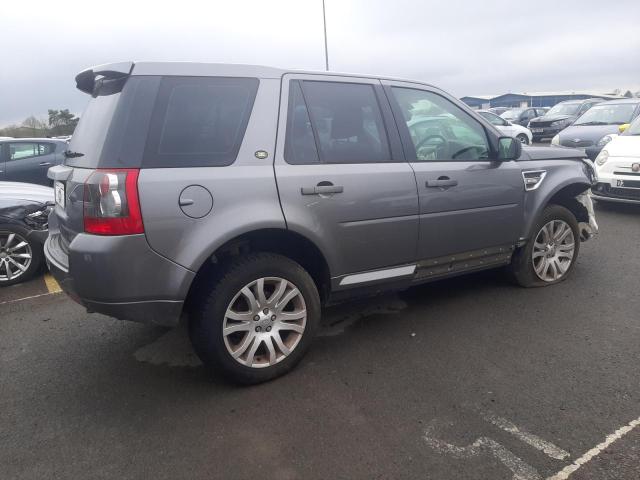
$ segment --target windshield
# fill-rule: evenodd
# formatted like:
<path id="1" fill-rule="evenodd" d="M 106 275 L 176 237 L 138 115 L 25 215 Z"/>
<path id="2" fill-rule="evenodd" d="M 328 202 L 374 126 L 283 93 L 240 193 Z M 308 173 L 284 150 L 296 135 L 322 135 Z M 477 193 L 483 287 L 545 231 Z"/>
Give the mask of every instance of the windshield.
<path id="1" fill-rule="evenodd" d="M 579 117 L 574 126 L 581 125 L 605 125 L 616 124 L 618 125 L 630 122 L 634 111 L 637 105 L 634 103 L 619 103 L 617 104 L 604 104 L 596 105 Z"/>
<path id="2" fill-rule="evenodd" d="M 524 110 L 525 109 L 520 108 L 518 109 L 511 109 L 501 114 L 501 117 L 508 120 L 517 119 L 521 115 Z"/>
<path id="3" fill-rule="evenodd" d="M 579 109 L 580 104 L 576 103 L 562 103 L 555 105 L 552 109 L 548 111 L 545 115 L 576 115 Z"/>
<path id="4" fill-rule="evenodd" d="M 631 124 L 622 134 L 622 135 L 629 136 L 640 136 L 640 117 L 637 117 Z"/>
<path id="5" fill-rule="evenodd" d="M 494 125 L 502 126 L 506 125 L 503 119 L 498 115 L 496 115 L 490 112 L 482 111 L 484 112 L 479 112 L 484 118 Z"/>

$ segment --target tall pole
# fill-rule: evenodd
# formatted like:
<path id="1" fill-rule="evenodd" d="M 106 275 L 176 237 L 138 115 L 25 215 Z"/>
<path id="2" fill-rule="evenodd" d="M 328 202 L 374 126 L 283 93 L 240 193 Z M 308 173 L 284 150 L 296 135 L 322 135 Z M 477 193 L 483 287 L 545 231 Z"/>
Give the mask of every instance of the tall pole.
<path id="1" fill-rule="evenodd" d="M 326 18 L 325 7 L 325 0 L 322 0 L 323 16 L 324 39 L 325 57 L 325 70 L 328 71 L 329 69 L 328 51 L 327 40 Z"/>

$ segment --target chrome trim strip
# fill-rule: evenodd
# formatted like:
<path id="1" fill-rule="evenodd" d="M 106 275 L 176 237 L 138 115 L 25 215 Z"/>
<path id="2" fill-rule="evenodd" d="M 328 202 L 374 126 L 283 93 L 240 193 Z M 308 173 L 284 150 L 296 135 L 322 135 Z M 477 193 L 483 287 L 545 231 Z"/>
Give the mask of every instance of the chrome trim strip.
<path id="1" fill-rule="evenodd" d="M 396 277 L 413 275 L 416 269 L 416 265 L 411 265 L 391 268 L 356 274 L 348 275 L 341 279 L 339 285 L 349 285 L 368 282 Z"/>

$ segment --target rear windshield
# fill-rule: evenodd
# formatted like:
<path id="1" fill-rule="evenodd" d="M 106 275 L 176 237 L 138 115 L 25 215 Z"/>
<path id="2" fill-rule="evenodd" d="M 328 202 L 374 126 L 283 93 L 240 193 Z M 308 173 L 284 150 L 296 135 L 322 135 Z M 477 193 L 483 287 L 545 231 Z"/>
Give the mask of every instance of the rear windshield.
<path id="1" fill-rule="evenodd" d="M 72 138 L 69 150 L 84 155 L 67 159 L 66 163 L 71 166 L 90 168 L 140 168 L 218 166 L 229 165 L 235 161 L 246 129 L 259 83 L 255 78 L 134 76 L 129 78 L 121 92 L 92 98 Z"/>

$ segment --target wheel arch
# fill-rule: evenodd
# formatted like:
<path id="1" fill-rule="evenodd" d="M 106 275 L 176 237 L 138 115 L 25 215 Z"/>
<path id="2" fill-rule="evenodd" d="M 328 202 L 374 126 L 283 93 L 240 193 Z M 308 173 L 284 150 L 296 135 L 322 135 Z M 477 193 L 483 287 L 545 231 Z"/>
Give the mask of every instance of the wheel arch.
<path id="1" fill-rule="evenodd" d="M 575 197 L 588 190 L 592 186 L 583 178 L 578 177 L 569 179 L 562 183 L 546 190 L 531 192 L 526 193 L 540 193 L 529 198 L 526 203 L 525 216 L 525 227 L 521 237 L 524 239 L 529 239 L 536 221 L 547 206 L 553 204 L 563 206 L 573 213 L 578 222 L 589 222 L 589 215 L 586 207 L 579 202 Z"/>
<path id="2" fill-rule="evenodd" d="M 321 300 L 326 300 L 329 294 L 330 286 L 330 272 L 326 257 L 318 246 L 304 235 L 288 229 L 276 228 L 263 228 L 242 233 L 227 241 L 209 254 L 196 272 L 196 276 L 190 286 L 186 301 L 186 307 L 189 308 L 198 297 L 204 286 L 209 285 L 223 269 L 225 264 L 240 256 L 255 252 L 265 252 L 276 253 L 287 257 L 297 262 L 309 273 L 317 287 Z"/>

